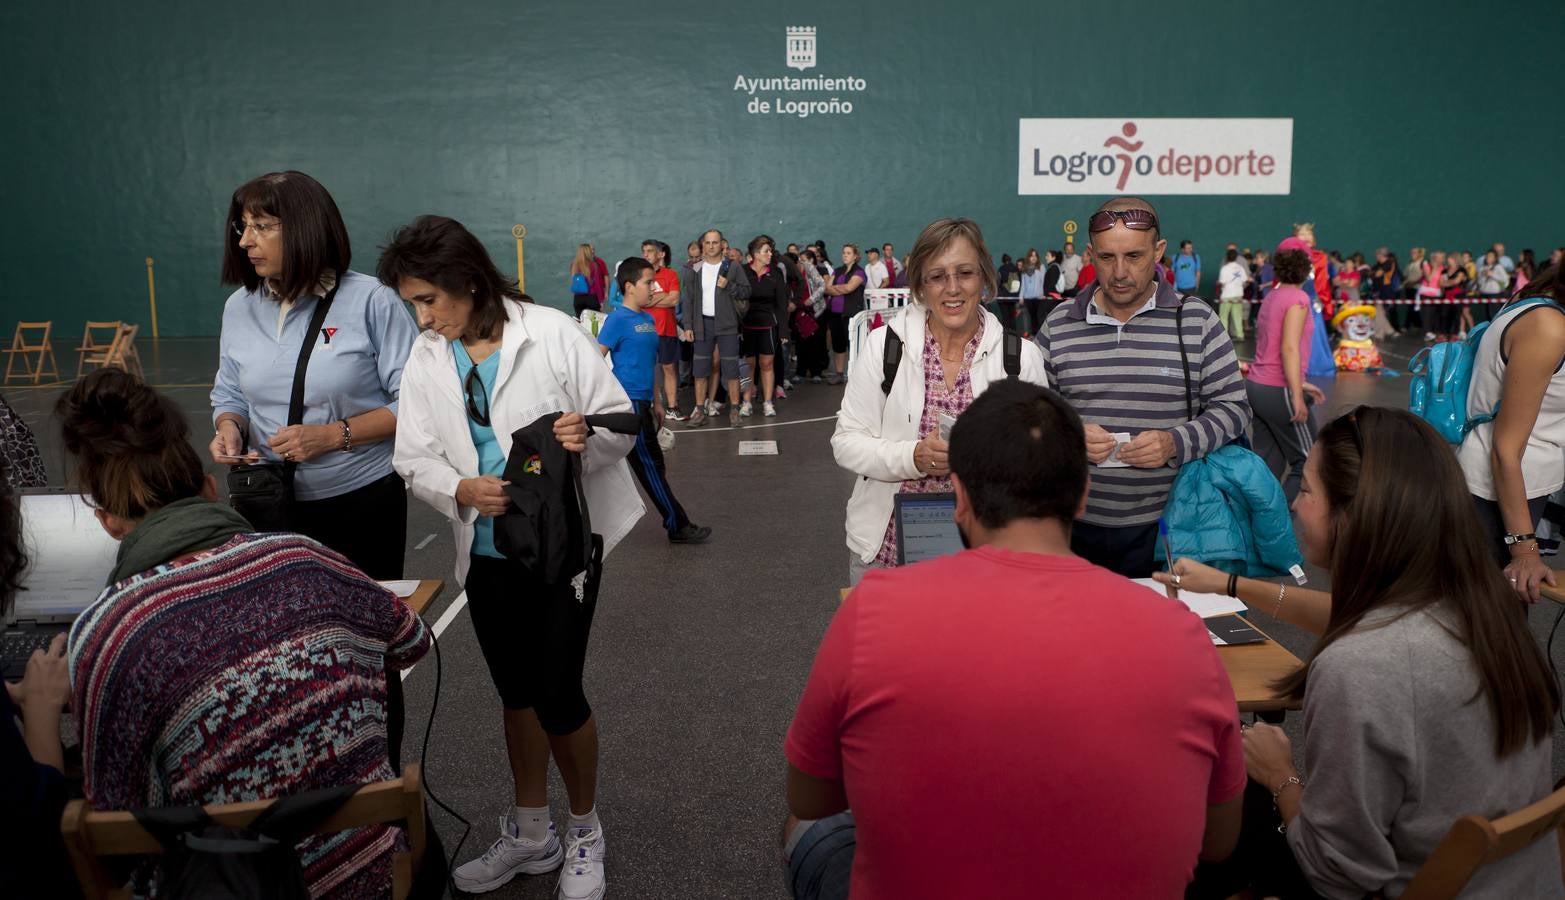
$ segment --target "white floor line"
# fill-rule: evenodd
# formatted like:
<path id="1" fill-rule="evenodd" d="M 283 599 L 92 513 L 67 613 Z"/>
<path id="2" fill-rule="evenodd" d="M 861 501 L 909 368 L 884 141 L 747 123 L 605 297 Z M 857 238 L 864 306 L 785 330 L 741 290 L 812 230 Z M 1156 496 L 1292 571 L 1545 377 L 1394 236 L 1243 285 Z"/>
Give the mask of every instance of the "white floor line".
<path id="1" fill-rule="evenodd" d="M 436 534 L 430 534 L 413 548 L 417 551 L 421 551 L 433 541 L 436 539 Z"/>
<path id="2" fill-rule="evenodd" d="M 753 429 L 823 422 L 836 420 L 838 416 L 833 415 L 807 419 L 749 425 L 694 428 L 685 427 L 674 432 L 678 435 L 692 434 Z"/>
<path id="3" fill-rule="evenodd" d="M 466 593 L 464 591 L 455 598 L 451 604 L 435 623 L 433 627 L 433 636 L 438 640 L 467 603 Z M 401 677 L 404 681 L 417 669 L 417 664 L 401 672 Z"/>

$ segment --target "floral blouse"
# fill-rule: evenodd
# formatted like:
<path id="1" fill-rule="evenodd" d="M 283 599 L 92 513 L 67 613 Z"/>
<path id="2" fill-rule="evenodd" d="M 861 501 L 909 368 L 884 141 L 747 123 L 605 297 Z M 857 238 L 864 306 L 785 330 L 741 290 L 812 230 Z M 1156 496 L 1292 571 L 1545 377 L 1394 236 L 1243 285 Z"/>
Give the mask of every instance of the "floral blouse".
<path id="1" fill-rule="evenodd" d="M 939 345 L 934 336 L 927 331 L 923 351 L 923 367 L 925 375 L 925 398 L 918 431 L 920 440 L 938 431 L 939 418 L 943 414 L 956 418 L 973 402 L 971 368 L 984 333 L 982 316 L 978 330 L 965 346 L 960 370 L 951 389 L 945 383 Z M 952 491 L 952 483 L 948 476 L 926 476 L 901 482 L 900 493 L 927 493 Z M 884 539 L 874 562 L 877 566 L 892 567 L 897 566 L 897 545 L 895 517 L 888 524 Z"/>

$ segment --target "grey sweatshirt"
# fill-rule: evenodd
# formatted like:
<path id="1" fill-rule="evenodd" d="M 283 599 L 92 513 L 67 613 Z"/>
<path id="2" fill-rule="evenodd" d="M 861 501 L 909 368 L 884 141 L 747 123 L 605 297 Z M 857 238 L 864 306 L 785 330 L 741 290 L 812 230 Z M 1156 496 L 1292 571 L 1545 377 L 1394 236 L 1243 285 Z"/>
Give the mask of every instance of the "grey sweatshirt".
<path id="1" fill-rule="evenodd" d="M 1544 740 L 1498 761 L 1493 754 L 1494 731 L 1487 701 L 1479 694 L 1479 679 L 1467 647 L 1453 632 L 1451 610 L 1436 606 L 1375 628 L 1395 613 L 1371 614 L 1366 623 L 1332 644 L 1316 659 L 1304 697 L 1304 791 L 1300 813 L 1286 833 L 1295 857 L 1316 890 L 1328 898 L 1357 898 L 1382 888 L 1389 897 L 1398 895 L 1459 817 L 1474 813 L 1492 817 L 1515 811 L 1551 793 L 1551 741 Z M 1557 841 L 1548 836 L 1510 858 L 1479 870 L 1463 898 L 1565 898 Z"/>

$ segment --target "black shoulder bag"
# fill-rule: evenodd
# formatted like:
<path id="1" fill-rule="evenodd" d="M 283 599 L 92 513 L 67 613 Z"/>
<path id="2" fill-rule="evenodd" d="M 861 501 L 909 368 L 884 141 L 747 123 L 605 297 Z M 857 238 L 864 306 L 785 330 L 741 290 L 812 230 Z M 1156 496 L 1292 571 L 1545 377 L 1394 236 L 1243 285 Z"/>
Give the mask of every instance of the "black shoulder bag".
<path id="1" fill-rule="evenodd" d="M 286 461 L 280 464 L 269 462 L 232 465 L 227 478 L 230 504 L 259 532 L 293 531 L 294 477 L 298 462 Z M 326 316 L 342 281 L 339 274 L 336 284 L 317 304 L 307 329 L 296 365 L 292 386 L 287 425 L 302 424 L 305 376 L 310 357 Z"/>

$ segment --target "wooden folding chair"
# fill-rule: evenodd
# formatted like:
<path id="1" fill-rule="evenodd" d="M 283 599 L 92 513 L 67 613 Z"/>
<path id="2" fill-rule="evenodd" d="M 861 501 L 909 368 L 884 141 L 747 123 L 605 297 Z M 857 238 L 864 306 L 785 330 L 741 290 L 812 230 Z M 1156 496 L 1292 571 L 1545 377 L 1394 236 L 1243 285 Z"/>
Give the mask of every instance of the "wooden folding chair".
<path id="1" fill-rule="evenodd" d="M 51 341 L 52 321 L 37 322 L 18 322 L 11 346 L 6 352 L 10 355 L 6 371 L 5 383 L 9 384 L 13 377 L 30 378 L 34 384 L 38 384 L 44 372 L 44 361 L 47 356 L 53 376 L 57 381 L 59 374 Z M 13 376 L 13 367 L 19 357 L 24 364 L 24 372 L 18 376 Z M 36 343 L 29 343 L 28 336 L 29 332 L 42 332 Z M 28 358 L 31 354 L 37 354 L 38 359 L 35 366 Z"/>
<path id="2" fill-rule="evenodd" d="M 1481 867 L 1504 859 L 1553 833 L 1565 859 L 1565 780 L 1561 780 L 1549 796 L 1514 813 L 1492 820 L 1476 815 L 1465 816 L 1457 821 L 1431 855 L 1416 873 L 1401 896 L 1402 900 L 1443 900 L 1457 897 Z M 1565 862 L 1562 862 L 1562 879 L 1565 879 Z"/>
<path id="3" fill-rule="evenodd" d="M 122 325 L 120 321 L 89 321 L 85 323 L 84 333 L 81 344 L 75 349 L 79 356 L 76 377 L 80 378 L 86 364 L 101 366 L 106 359 L 108 351 L 112 349 L 115 341 L 118 337 Z M 95 332 L 107 331 L 101 340 Z"/>
<path id="4" fill-rule="evenodd" d="M 122 325 L 114 346 L 110 349 L 103 365 L 116 367 L 139 377 L 144 376 L 135 341 L 140 325 Z"/>
<path id="5" fill-rule="evenodd" d="M 158 855 L 164 851 L 154 836 L 142 828 L 130 811 L 94 811 L 82 800 L 74 800 L 67 806 L 61 821 L 62 834 L 84 896 L 90 900 L 129 900 L 131 892 L 108 875 L 102 857 Z M 426 843 L 426 822 L 422 797 L 421 770 L 418 763 L 408 763 L 400 778 L 367 784 L 311 833 L 327 834 L 378 823 L 390 823 L 406 820 L 409 851 L 396 853 L 393 862 L 393 898 L 407 898 L 423 859 Z M 273 802 L 268 800 L 203 807 L 207 815 L 220 825 L 240 828 L 252 821 Z"/>

